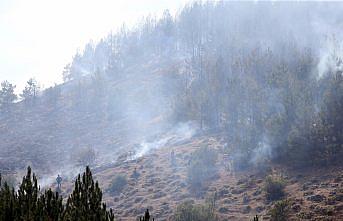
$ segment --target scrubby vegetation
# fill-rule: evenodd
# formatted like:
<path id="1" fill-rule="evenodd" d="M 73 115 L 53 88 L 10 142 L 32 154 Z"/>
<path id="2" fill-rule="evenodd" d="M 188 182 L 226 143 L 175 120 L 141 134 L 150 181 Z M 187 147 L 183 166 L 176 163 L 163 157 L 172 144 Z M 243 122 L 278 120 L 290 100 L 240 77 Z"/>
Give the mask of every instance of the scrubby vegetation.
<path id="1" fill-rule="evenodd" d="M 265 192 L 267 200 L 273 201 L 276 200 L 282 199 L 285 195 L 285 191 L 284 189 L 286 184 L 283 178 L 279 176 L 270 175 L 266 177 L 264 187 Z"/>
<path id="2" fill-rule="evenodd" d="M 217 159 L 217 155 L 216 151 L 207 147 L 203 147 L 193 152 L 189 161 L 188 171 L 187 172 L 188 182 L 191 188 L 196 191 L 200 190 L 204 187 L 205 183 L 209 181 L 210 179 L 216 175 L 217 169 L 215 165 Z"/>
<path id="3" fill-rule="evenodd" d="M 65 205 L 60 194 L 49 189 L 42 192 L 39 187 L 37 178 L 32 172 L 30 167 L 28 167 L 27 173 L 19 187 L 17 192 L 5 182 L 0 178 L 0 220 L 18 221 L 21 220 L 39 220 L 62 221 L 78 220 L 97 221 L 115 221 L 112 209 L 107 210 L 105 203 L 102 203 L 102 192 L 97 181 L 94 182 L 90 169 L 86 166 L 86 171 L 81 175 L 76 178 L 73 191 L 68 198 Z M 186 201 L 177 207 L 171 220 L 176 221 L 214 221 L 218 220 L 214 211 L 215 203 L 215 198 L 207 199 L 205 204 L 196 204 L 190 201 Z M 126 178 L 119 174 L 115 179 L 118 190 L 126 183 Z M 144 216 L 138 218 L 144 221 L 154 220 L 147 209 Z"/>
<path id="4" fill-rule="evenodd" d="M 110 192 L 114 194 L 119 194 L 124 189 L 127 184 L 127 180 L 126 176 L 122 175 L 117 175 L 112 182 L 108 190 Z"/>
<path id="5" fill-rule="evenodd" d="M 187 201 L 177 206 L 176 210 L 171 220 L 174 221 L 216 221 L 217 219 L 216 214 L 215 216 L 213 205 L 211 204 L 206 204 L 202 205 L 202 204 L 197 205 L 190 201 Z"/>
<path id="6" fill-rule="evenodd" d="M 280 200 L 282 201 L 277 201 L 270 210 L 269 213 L 271 217 L 271 221 L 285 221 L 289 220 L 290 206 L 290 204 L 288 200 Z"/>

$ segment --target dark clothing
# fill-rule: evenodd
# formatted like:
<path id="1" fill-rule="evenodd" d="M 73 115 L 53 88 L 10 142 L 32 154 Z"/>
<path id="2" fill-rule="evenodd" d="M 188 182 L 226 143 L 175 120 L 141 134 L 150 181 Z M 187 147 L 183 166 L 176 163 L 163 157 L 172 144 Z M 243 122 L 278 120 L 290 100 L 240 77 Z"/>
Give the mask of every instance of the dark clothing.
<path id="1" fill-rule="evenodd" d="M 59 176 L 56 178 L 57 183 L 57 187 L 60 188 L 61 188 L 61 184 L 62 180 L 61 176 L 57 175 Z"/>

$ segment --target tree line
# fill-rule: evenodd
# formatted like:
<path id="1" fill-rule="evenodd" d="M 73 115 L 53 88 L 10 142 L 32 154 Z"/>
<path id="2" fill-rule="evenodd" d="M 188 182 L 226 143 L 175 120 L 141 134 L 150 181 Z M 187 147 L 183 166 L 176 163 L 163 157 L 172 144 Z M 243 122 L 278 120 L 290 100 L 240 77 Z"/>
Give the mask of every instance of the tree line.
<path id="1" fill-rule="evenodd" d="M 15 85 L 11 83 L 6 80 L 2 82 L 1 81 L 0 98 L 0 110 L 4 113 L 9 112 L 11 108 L 12 108 L 14 103 L 20 99 L 28 103 L 30 102 L 34 102 L 36 98 L 37 98 L 40 91 L 40 87 L 38 83 L 34 78 L 30 78 L 27 82 L 27 83 L 25 87 L 19 96 L 15 93 L 15 91 L 16 85 Z"/>
<path id="2" fill-rule="evenodd" d="M 242 166 L 259 163 L 259 159 L 253 159 L 253 155 L 265 146 L 270 147 L 272 159 L 293 165 L 304 166 L 338 164 L 343 153 L 342 143 L 343 139 L 342 118 L 342 87 L 341 55 L 342 49 L 338 39 L 328 33 L 320 33 L 328 36 L 325 41 L 312 26 L 318 15 L 333 14 L 340 16 L 330 7 L 320 7 L 315 3 L 297 4 L 269 3 L 205 2 L 196 1 L 187 5 L 173 17 L 167 9 L 160 18 L 149 16 L 143 19 L 136 28 L 129 30 L 123 26 L 116 34 L 112 33 L 96 44 L 89 43 L 82 52 L 77 53 L 71 63 L 65 68 L 64 77 L 66 81 L 75 81 L 90 73 L 114 79 L 121 79 L 125 69 L 134 64 L 156 59 L 163 62 L 175 59 L 178 63 L 174 80 L 167 79 L 171 88 L 164 94 L 172 94 L 168 101 L 173 108 L 172 119 L 176 121 L 195 121 L 204 130 L 225 131 L 227 138 L 229 151 L 235 153 L 238 165 Z M 323 58 L 318 47 L 323 42 L 332 46 L 328 56 Z M 332 64 L 322 68 L 318 68 L 321 63 Z M 306 18 L 303 11 L 309 12 Z M 287 24 L 294 24 L 291 28 Z"/>
<path id="3" fill-rule="evenodd" d="M 97 181 L 95 182 L 92 177 L 92 174 L 88 166 L 82 176 L 78 175 L 77 179 L 75 180 L 74 189 L 68 198 L 65 205 L 60 194 L 50 189 L 43 191 L 42 192 L 37 182 L 37 178 L 34 173 L 32 174 L 31 168 L 28 167 L 26 176 L 24 176 L 20 185 L 17 191 L 6 183 L 1 183 L 1 175 L 0 178 L 0 183 L 1 187 L 0 192 L 0 220 L 17 221 L 21 220 L 32 221 L 53 221 L 63 220 L 70 221 L 75 220 L 114 221 L 114 215 L 112 209 L 108 210 L 105 203 L 102 202 L 102 192 Z"/>

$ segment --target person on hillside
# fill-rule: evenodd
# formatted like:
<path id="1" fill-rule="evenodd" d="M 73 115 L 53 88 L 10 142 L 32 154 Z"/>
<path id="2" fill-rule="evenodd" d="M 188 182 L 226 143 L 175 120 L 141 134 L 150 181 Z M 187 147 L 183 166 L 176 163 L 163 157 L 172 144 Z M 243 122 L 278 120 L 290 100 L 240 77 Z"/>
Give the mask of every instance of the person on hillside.
<path id="1" fill-rule="evenodd" d="M 137 179 L 139 176 L 140 175 L 137 171 L 136 167 L 135 167 L 133 172 L 131 176 L 133 178 Z"/>
<path id="2" fill-rule="evenodd" d="M 62 178 L 58 173 L 57 179 L 56 177 L 57 184 L 57 188 L 60 189 L 61 187 Z"/>

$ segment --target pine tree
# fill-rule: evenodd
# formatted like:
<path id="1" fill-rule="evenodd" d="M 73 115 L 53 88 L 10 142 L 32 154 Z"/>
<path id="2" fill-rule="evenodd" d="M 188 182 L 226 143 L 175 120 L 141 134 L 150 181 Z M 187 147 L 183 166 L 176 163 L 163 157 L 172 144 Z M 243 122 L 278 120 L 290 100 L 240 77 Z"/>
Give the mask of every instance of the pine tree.
<path id="1" fill-rule="evenodd" d="M 17 204 L 16 199 L 16 195 L 13 188 L 11 189 L 9 185 L 5 182 L 2 186 L 1 179 L 1 173 L 0 176 L 0 187 L 1 185 L 0 194 L 0 220 L 7 221 L 17 220 L 15 218 L 16 216 L 16 212 L 15 214 Z"/>
<path id="2" fill-rule="evenodd" d="M 66 207 L 63 206 L 61 197 L 58 192 L 53 192 L 50 188 L 43 193 L 42 194 L 38 185 L 36 176 L 31 172 L 31 168 L 28 166 L 27 175 L 23 177 L 23 180 L 17 192 L 5 182 L 2 186 L 0 173 L 0 221 L 7 221 L 62 221 L 114 221 L 114 215 L 111 208 L 108 212 L 106 206 L 102 201 L 102 193 L 97 182 L 93 181 L 90 169 L 87 167 L 85 172 L 82 177 L 79 175 L 75 183 L 75 189 L 68 199 Z"/>
<path id="3" fill-rule="evenodd" d="M 22 92 L 22 94 L 20 94 L 20 96 L 25 102 L 29 102 L 33 103 L 35 100 L 37 96 L 39 91 L 39 87 L 37 82 L 34 78 L 30 78 L 27 82 L 27 84 Z"/>
<path id="4" fill-rule="evenodd" d="M 5 112 L 9 111 L 9 109 L 14 102 L 17 98 L 17 95 L 14 93 L 15 85 L 13 85 L 7 81 L 3 81 L 1 84 L 0 97 L 0 107 L 1 111 Z"/>
<path id="5" fill-rule="evenodd" d="M 20 219 L 29 221 L 34 220 L 37 215 L 38 212 L 39 214 L 38 207 L 38 195 L 40 190 L 37 183 L 37 179 L 34 173 L 33 175 L 29 166 L 27 170 L 27 175 L 23 177 L 23 179 L 18 191 L 18 213 L 17 215 Z"/>
<path id="6" fill-rule="evenodd" d="M 92 174 L 89 168 L 90 167 L 86 167 L 86 172 L 81 176 L 79 175 L 75 182 L 74 190 L 70 196 L 67 201 L 65 214 L 64 215 L 64 220 L 79 221 L 83 220 L 92 221 L 90 220 L 99 221 L 108 221 L 106 220 L 114 221 L 114 216 L 112 210 L 106 212 L 106 205 L 102 201 L 102 192 L 99 187 L 98 182 L 93 182 Z"/>
<path id="7" fill-rule="evenodd" d="M 64 209 L 62 202 L 62 198 L 60 197 L 58 192 L 54 192 L 50 189 L 46 191 L 45 192 L 45 193 L 41 195 L 38 202 L 39 206 L 39 214 L 37 214 L 41 217 L 45 217 L 48 220 L 54 220 L 56 221 L 61 220 Z"/>

